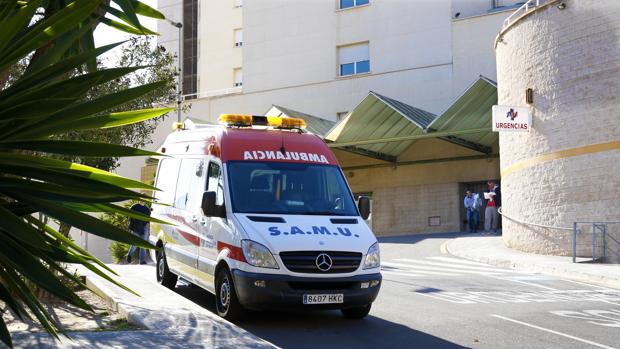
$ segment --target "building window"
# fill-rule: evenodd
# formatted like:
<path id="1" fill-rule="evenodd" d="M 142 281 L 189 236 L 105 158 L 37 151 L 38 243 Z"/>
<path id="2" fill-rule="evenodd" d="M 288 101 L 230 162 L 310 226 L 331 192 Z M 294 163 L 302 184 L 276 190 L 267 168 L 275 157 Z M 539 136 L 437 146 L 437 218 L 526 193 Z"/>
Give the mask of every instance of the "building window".
<path id="1" fill-rule="evenodd" d="M 243 0 L 234 0 L 234 6 L 235 8 L 239 8 L 243 6 Z"/>
<path id="2" fill-rule="evenodd" d="M 234 87 L 241 87 L 243 83 L 242 80 L 243 76 L 242 75 L 242 68 L 237 68 L 235 69 L 234 70 Z"/>
<path id="3" fill-rule="evenodd" d="M 347 111 L 343 111 L 345 112 L 337 112 L 337 121 L 339 121 L 345 118 L 349 112 Z"/>
<path id="4" fill-rule="evenodd" d="M 182 29 L 183 33 L 182 58 L 183 63 L 182 67 L 183 83 L 183 87 L 182 92 L 186 99 L 196 98 L 197 88 L 197 69 L 198 47 L 197 25 L 198 17 L 198 0 L 183 0 L 183 25 Z"/>
<path id="5" fill-rule="evenodd" d="M 234 32 L 234 46 L 237 47 L 241 47 L 243 44 L 243 33 L 242 29 L 235 29 Z"/>
<path id="6" fill-rule="evenodd" d="M 348 76 L 357 74 L 368 73 L 370 72 L 370 68 L 369 47 L 368 43 L 351 45 L 338 47 L 339 67 L 339 76 Z"/>
<path id="7" fill-rule="evenodd" d="M 344 9 L 349 8 L 356 7 L 364 5 L 367 5 L 369 2 L 369 0 L 339 0 L 340 5 L 340 9 Z"/>

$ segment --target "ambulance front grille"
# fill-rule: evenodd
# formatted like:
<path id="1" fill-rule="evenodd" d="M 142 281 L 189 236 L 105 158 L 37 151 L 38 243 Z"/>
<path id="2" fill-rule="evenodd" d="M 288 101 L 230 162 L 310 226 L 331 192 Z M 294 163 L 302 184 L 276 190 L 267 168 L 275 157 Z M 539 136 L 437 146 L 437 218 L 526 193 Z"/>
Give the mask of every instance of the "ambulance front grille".
<path id="1" fill-rule="evenodd" d="M 357 270 L 361 262 L 362 257 L 362 253 L 354 252 L 328 251 L 287 251 L 279 254 L 286 268 L 292 272 L 305 273 L 320 273 L 324 274 L 347 273 L 353 272 Z M 318 256 L 323 253 L 327 254 L 332 259 L 332 265 L 330 269 L 326 271 L 323 271 L 318 268 L 316 261 Z"/>

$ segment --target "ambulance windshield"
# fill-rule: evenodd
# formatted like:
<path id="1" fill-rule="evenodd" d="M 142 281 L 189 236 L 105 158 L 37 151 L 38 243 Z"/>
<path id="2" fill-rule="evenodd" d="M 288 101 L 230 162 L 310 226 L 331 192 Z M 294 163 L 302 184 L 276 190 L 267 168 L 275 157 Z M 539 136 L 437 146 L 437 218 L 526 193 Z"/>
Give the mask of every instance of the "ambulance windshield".
<path id="1" fill-rule="evenodd" d="M 228 162 L 228 170 L 232 199 L 233 212 L 248 213 L 292 214 L 317 215 L 358 216 L 355 204 L 341 172 L 337 166 L 299 163 L 269 162 L 253 162 Z"/>

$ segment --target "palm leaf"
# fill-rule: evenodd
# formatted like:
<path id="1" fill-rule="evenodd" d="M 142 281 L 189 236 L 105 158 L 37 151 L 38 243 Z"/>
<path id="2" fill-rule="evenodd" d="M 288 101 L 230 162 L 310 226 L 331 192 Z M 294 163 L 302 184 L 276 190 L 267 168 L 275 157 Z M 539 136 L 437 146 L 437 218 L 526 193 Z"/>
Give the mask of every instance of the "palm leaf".
<path id="1" fill-rule="evenodd" d="M 155 152 L 138 149 L 131 147 L 114 144 L 79 141 L 45 140 L 29 140 L 18 142 L 0 142 L 0 148 L 28 150 L 49 153 L 82 156 L 93 156 L 97 157 L 106 156 L 116 156 L 120 157 L 139 156 L 157 156 L 162 154 Z"/>

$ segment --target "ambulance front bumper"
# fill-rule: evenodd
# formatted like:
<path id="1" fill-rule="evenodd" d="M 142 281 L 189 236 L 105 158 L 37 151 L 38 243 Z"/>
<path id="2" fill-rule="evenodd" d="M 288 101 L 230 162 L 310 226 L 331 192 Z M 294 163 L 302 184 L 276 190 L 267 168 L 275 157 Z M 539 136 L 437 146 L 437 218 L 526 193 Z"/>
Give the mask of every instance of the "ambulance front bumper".
<path id="1" fill-rule="evenodd" d="M 239 302 L 246 308 L 254 310 L 281 309 L 304 309 L 313 310 L 340 309 L 364 306 L 373 302 L 377 297 L 381 284 L 382 277 L 380 273 L 359 275 L 348 277 L 325 278 L 307 277 L 296 277 L 285 275 L 251 273 L 235 269 L 232 273 Z M 315 295 L 318 294 L 343 294 L 343 303 L 325 304 L 304 304 L 304 295 Z"/>

